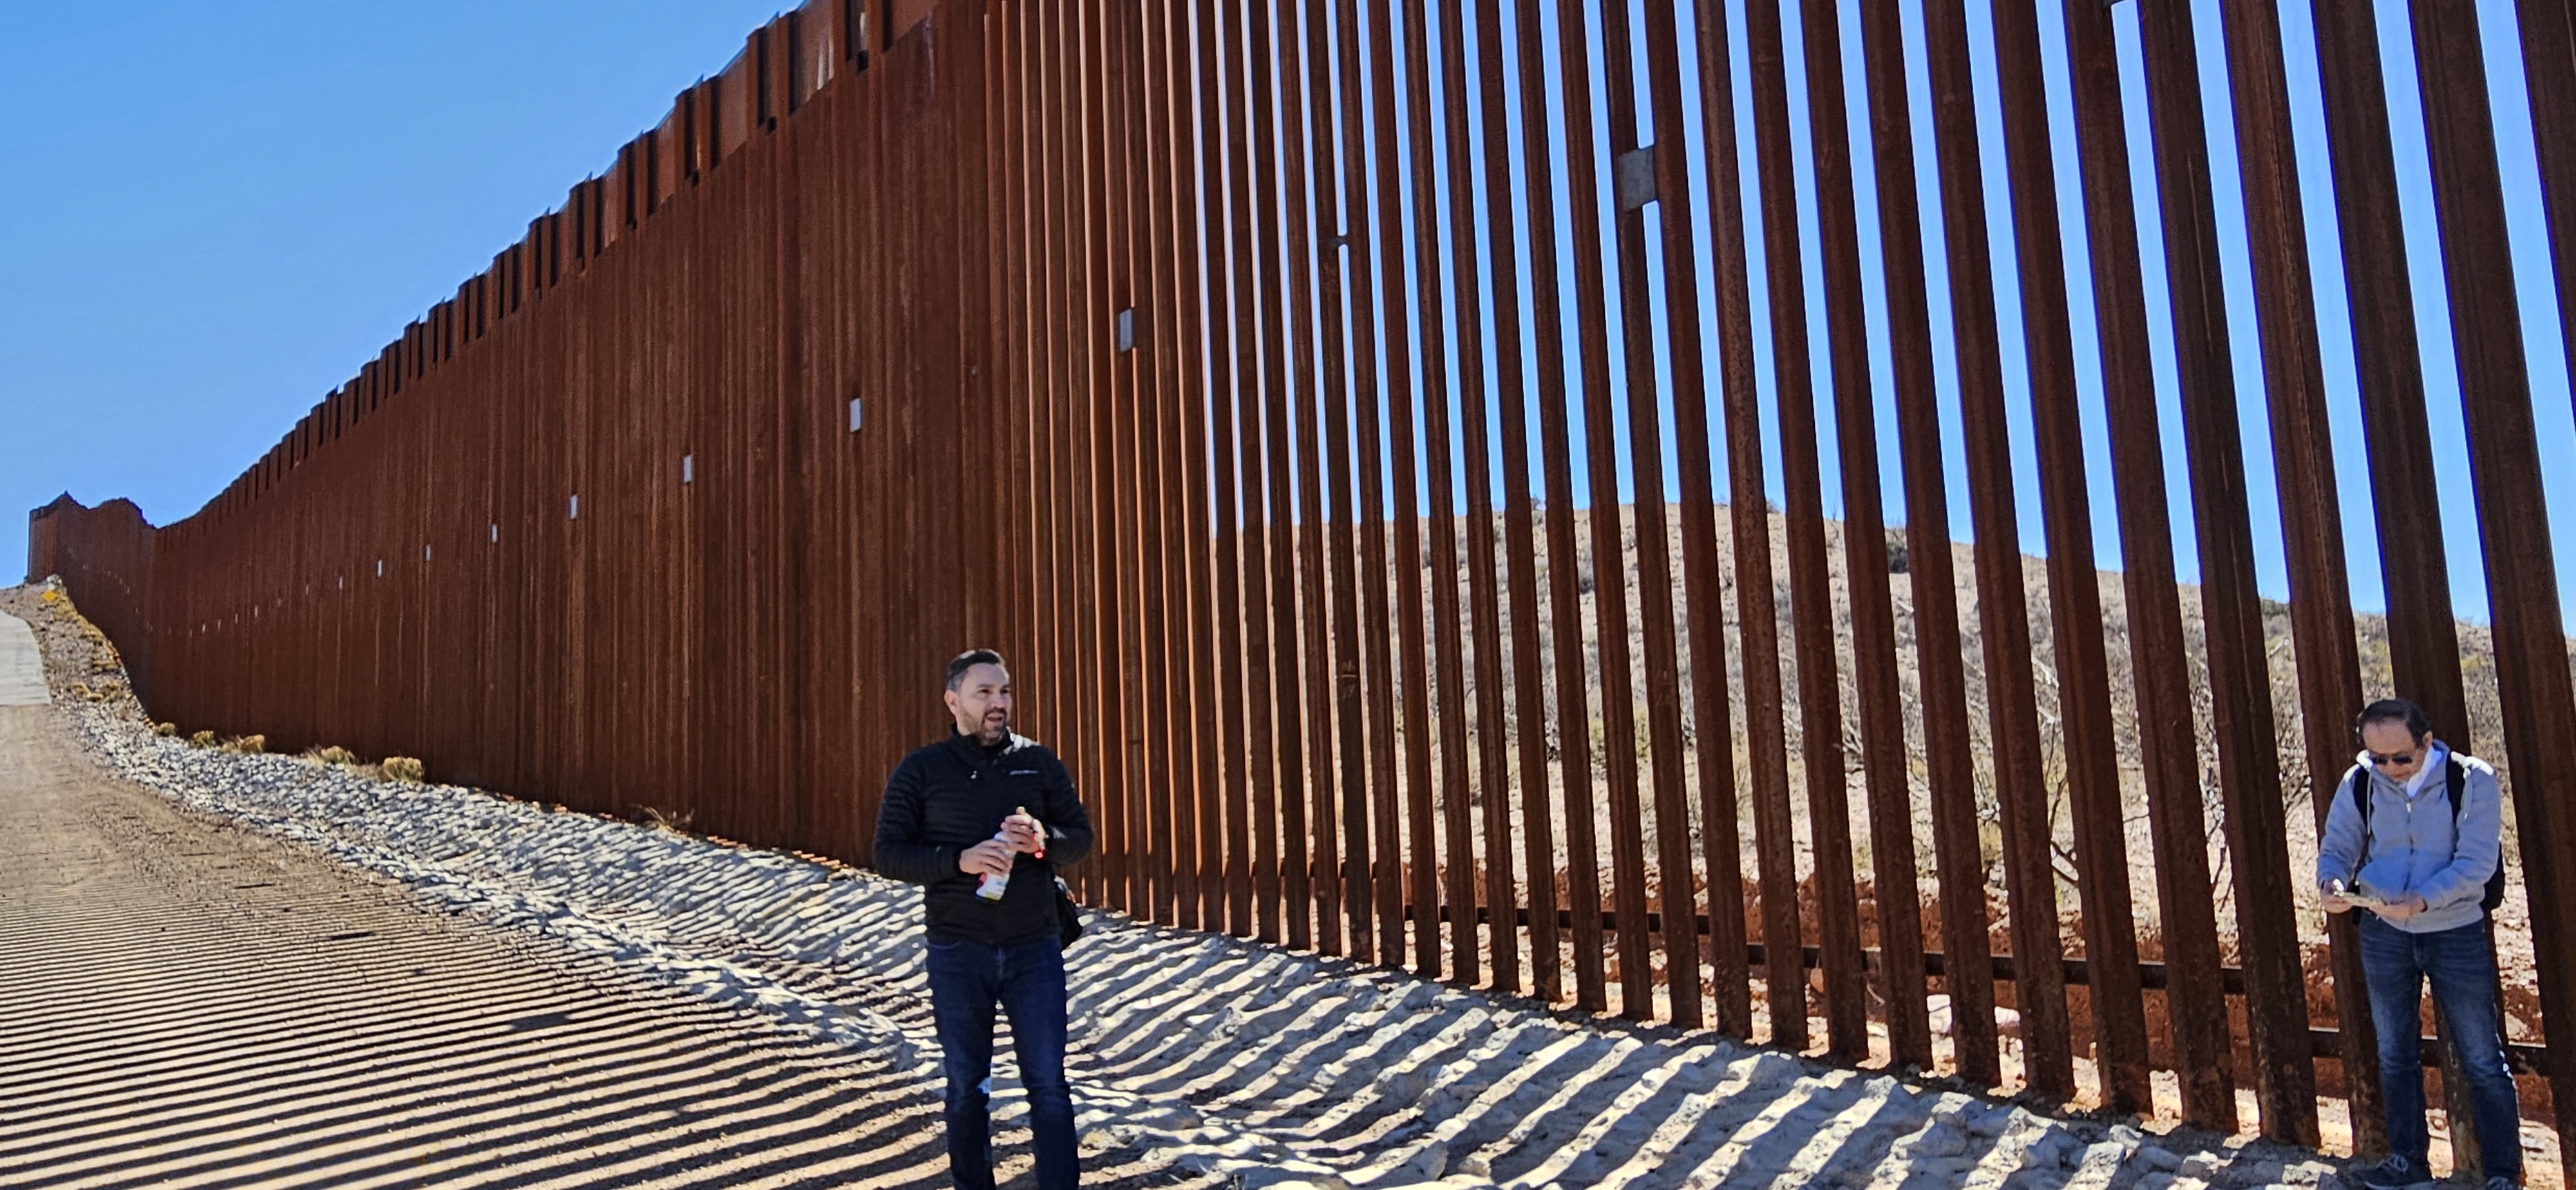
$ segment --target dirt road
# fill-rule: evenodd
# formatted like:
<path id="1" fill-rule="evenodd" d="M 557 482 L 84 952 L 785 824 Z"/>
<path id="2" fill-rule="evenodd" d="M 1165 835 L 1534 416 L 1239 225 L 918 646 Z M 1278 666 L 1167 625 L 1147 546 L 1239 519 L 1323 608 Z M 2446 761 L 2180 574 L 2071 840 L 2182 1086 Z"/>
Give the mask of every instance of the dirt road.
<path id="1" fill-rule="evenodd" d="M 939 1171 L 936 1099 L 857 1053 L 791 1036 L 763 1019 L 638 983 L 603 962 L 414 906 L 396 889 L 105 777 L 69 738 L 57 706 L 0 706 L 0 1187 L 257 1186 L 412 1187 L 833 1186 L 935 1182 Z"/>
<path id="2" fill-rule="evenodd" d="M 0 707 L 47 705 L 50 701 L 37 641 L 29 625 L 13 616 L 0 615 Z"/>

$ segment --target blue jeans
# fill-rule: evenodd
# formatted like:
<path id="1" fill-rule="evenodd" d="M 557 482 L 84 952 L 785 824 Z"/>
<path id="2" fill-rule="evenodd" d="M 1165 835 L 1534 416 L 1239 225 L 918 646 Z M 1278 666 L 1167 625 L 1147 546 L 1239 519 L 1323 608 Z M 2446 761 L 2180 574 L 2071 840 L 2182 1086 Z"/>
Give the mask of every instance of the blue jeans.
<path id="1" fill-rule="evenodd" d="M 2387 1129 L 2391 1151 L 2424 1169 L 2429 1141 L 2420 1048 L 2422 990 L 2427 978 L 2447 1036 L 2468 1079 L 2476 1134 L 2485 1166 L 2481 1176 L 2519 1179 L 2521 1168 L 2517 1091 L 2503 1055 L 2497 977 L 2485 921 L 2423 935 L 2401 931 L 2362 909 L 2358 915 L 2360 950 L 2377 1038 Z"/>
<path id="2" fill-rule="evenodd" d="M 1009 1014 L 1022 1083 L 1029 1101 L 1040 1190 L 1075 1190 L 1080 1176 L 1071 1093 L 1063 1068 L 1067 1039 L 1067 989 L 1059 940 L 1051 936 L 1007 947 L 970 942 L 928 943 L 926 967 L 946 1083 L 945 1120 L 952 1181 L 959 1190 L 991 1190 L 989 1094 L 996 1006 Z"/>

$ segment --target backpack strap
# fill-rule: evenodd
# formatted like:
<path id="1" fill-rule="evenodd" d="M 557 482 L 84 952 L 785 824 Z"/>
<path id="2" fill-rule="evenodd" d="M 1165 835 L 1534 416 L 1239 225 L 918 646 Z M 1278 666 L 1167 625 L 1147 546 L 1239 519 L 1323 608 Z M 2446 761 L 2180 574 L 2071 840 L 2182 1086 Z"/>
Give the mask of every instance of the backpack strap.
<path id="1" fill-rule="evenodd" d="M 2359 815 L 2362 832 L 2361 851 L 2356 860 L 2355 873 L 2367 866 L 2372 838 L 2369 826 L 2373 801 L 2368 790 L 2370 771 L 2366 765 L 2356 765 L 2347 787 Z"/>
<path id="2" fill-rule="evenodd" d="M 2446 752 L 2446 787 L 2450 802 L 2455 841 L 2465 793 L 2466 771 L 2455 752 Z M 2502 852 L 2500 847 L 2495 870 L 2488 880 L 2480 901 L 2481 908 L 2491 913 L 2501 906 L 2505 892 L 2505 872 Z"/>

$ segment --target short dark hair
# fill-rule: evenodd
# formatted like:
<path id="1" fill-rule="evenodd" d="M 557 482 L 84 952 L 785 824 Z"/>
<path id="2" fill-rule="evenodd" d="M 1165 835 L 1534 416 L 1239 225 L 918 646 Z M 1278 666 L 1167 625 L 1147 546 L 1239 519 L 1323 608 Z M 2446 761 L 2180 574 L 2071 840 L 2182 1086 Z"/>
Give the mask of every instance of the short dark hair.
<path id="1" fill-rule="evenodd" d="M 2355 719 L 2354 729 L 2357 733 L 2373 724 L 2387 722 L 2403 722 L 2412 738 L 2421 739 L 2430 733 L 2431 727 L 2428 715 L 2420 705 L 2402 698 L 2389 698 L 2372 702 L 2363 709 Z"/>
<path id="2" fill-rule="evenodd" d="M 998 652 L 989 648 L 975 648 L 960 654 L 947 664 L 945 684 L 948 691 L 955 691 L 960 688 L 967 673 L 973 668 L 980 665 L 991 665 L 1008 669 L 1003 658 Z"/>

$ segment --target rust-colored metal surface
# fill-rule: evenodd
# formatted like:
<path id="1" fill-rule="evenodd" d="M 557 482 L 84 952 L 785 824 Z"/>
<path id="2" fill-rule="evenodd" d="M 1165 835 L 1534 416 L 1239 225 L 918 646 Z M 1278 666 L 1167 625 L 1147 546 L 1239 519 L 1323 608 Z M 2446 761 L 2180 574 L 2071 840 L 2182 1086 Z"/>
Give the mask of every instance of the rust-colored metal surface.
<path id="1" fill-rule="evenodd" d="M 2137 950 L 2105 644 L 2096 626 L 2104 619 L 2093 548 L 2091 500 L 2086 486 L 2079 395 L 2037 23 L 2034 0 L 2006 0 L 1995 7 L 1995 36 L 2026 360 L 2048 561 L 2048 611 L 2060 726 L 2085 954 L 2099 965 L 2087 990 L 2093 1057 L 2102 1070 L 2103 1099 L 2116 1110 L 2137 1111 L 2152 1104 L 2142 989 L 2135 978 Z"/>
<path id="2" fill-rule="evenodd" d="M 1624 557 L 1622 526 L 1615 500 L 1602 497 L 1619 491 L 1615 395 L 1610 386 L 1606 252 L 1596 230 L 1602 223 L 1598 188 L 1579 179 L 1569 189 L 1568 219 L 1572 229 L 1578 360 L 1575 366 L 1588 467 L 1584 471 L 1591 508 L 1587 516 L 1598 652 L 1596 676 L 1603 742 L 1600 758 L 1606 779 L 1606 825 L 1609 832 L 1620 1010 L 1633 1018 L 1649 1016 L 1654 993 L 1643 848 L 1644 822 L 1639 799 L 1634 662 L 1626 567 L 1604 561 Z M 1559 63 L 1568 157 L 1578 162 L 1596 158 L 1588 47 L 1581 7 L 1564 3 L 1558 11 L 1564 51 Z M 1569 812 L 1591 816 L 1591 804 Z"/>
<path id="3" fill-rule="evenodd" d="M 1785 730 L 1784 690 L 1760 409 L 1756 391 L 1747 232 L 1737 217 L 1744 200 L 1731 102 L 1715 102 L 1715 97 L 1734 95 L 1734 55 L 1724 14 L 1703 9 L 1698 29 L 1706 158 L 1712 165 L 1718 199 L 1712 214 L 1720 273 L 1721 353 L 1725 367 L 1725 413 L 1735 566 L 1759 876 L 1766 1014 L 1772 1043 L 1804 1050 L 1809 1036 L 1807 972 L 1796 956 L 1804 949 Z"/>
<path id="4" fill-rule="evenodd" d="M 1958 374 L 1958 399 L 1975 544 L 1976 603 L 1986 690 L 1986 716 L 2013 951 L 2017 958 L 2013 1008 L 2023 1018 L 2030 1086 L 2056 1094 L 2072 1087 L 2072 1053 L 2059 958 L 2065 944 L 2057 910 L 2058 889 L 2049 858 L 2047 792 L 2039 787 L 2041 759 L 2025 587 L 2021 568 L 1997 318 L 1965 15 L 1957 0 L 1936 0 L 1926 8 L 1926 36 L 1934 81 L 1934 120 Z"/>
<path id="5" fill-rule="evenodd" d="M 1888 281 L 1888 333 L 1906 509 L 1905 534 L 1921 721 L 1935 869 L 1939 880 L 1938 912 L 1948 957 L 1970 971 L 1990 966 L 1985 879 L 1979 856 L 1962 653 L 1933 362 L 1911 114 L 1905 88 L 1901 13 L 1876 6 L 1864 9 L 1861 29 L 1868 72 L 1875 175 L 1882 211 L 1881 266 Z M 1957 1067 L 1964 1077 L 1990 1081 L 2000 1078 L 1992 987 L 1986 981 L 1944 979 L 1953 1014 L 1952 1038 Z M 1891 1012 L 1891 1034 L 1900 1055 L 1905 1051 L 1904 1032 Z"/>
<path id="6" fill-rule="evenodd" d="M 2093 265 L 2097 338 L 2121 544 L 2136 733 L 2153 850 L 2166 982 L 2167 1051 L 2176 1077 L 2184 1117 L 2233 1132 L 2238 1122 L 2226 1003 L 2221 976 L 2203 793 L 2195 757 L 2202 751 L 2191 708 L 2191 687 L 2163 462 L 2163 435 L 2153 387 L 2145 297 L 2116 47 L 2110 12 L 2089 0 L 2066 0 L 2065 11 L 2083 181 L 2086 229 Z"/>
<path id="7" fill-rule="evenodd" d="M 2468 731 L 2456 621 L 2452 619 L 2430 440 L 2411 429 L 2426 424 L 2421 359 L 2411 307 L 2411 285 L 2398 202 L 2382 66 L 2372 14 L 2353 6 L 2331 6 L 2318 12 L 2315 24 L 2319 77 L 2327 108 L 2326 137 L 2339 166 L 2334 193 L 2355 347 L 2355 381 L 2372 464 L 2369 469 L 2378 548 L 2385 557 L 2412 557 L 2415 564 L 2387 569 L 2382 582 L 2389 626 L 2393 689 L 2423 706 L 2446 739 Z M 2366 1010 L 2345 1007 L 2346 988 L 2358 995 L 2363 979 L 2355 924 L 2341 920 L 2330 925 L 2339 1025 L 2357 1144 L 2384 1145 L 2374 1026 Z"/>
<path id="8" fill-rule="evenodd" d="M 91 509 L 65 495 L 30 514 L 28 580 L 59 576 L 87 616 L 115 644 L 137 694 L 149 698 L 156 689 L 155 647 L 161 636 L 154 613 L 160 602 L 155 587 L 158 536 L 132 501 L 113 499 Z"/>
<path id="9" fill-rule="evenodd" d="M 1810 1 L 1802 17 L 1809 60 L 1817 63 L 1816 96 L 1810 103 L 1826 284 L 1837 447 L 1844 511 L 1843 542 L 1849 575 L 1889 574 L 1890 556 L 1879 464 L 1876 400 L 1868 380 L 1869 335 L 1863 308 L 1862 271 L 1848 122 L 1839 61 L 1825 62 L 1839 38 L 1833 6 Z M 1869 823 L 1870 884 L 1883 960 L 1880 975 L 1891 1051 L 1899 1062 L 1928 1063 L 1931 1051 L 1917 871 L 1913 846 L 1913 820 L 1891 592 L 1884 583 L 1845 583 L 1852 627 L 1853 677 L 1862 744 Z M 1847 953 L 1843 996 L 1850 999 L 1862 965 Z M 1857 1044 L 1866 1040 L 1866 1018 L 1847 1009 Z M 1860 947 L 1858 909 L 1853 905 L 1847 951 Z M 1849 868 L 1849 843 L 1844 839 L 1836 857 Z"/>
<path id="10" fill-rule="evenodd" d="M 1487 783 L 1487 816 L 1501 821 L 1502 839 L 1488 844 L 1488 855 L 1508 856 L 1516 824 L 1523 852 L 1530 925 L 1530 983 L 1524 984 L 1518 945 L 1505 919 L 1495 919 L 1496 988 L 1511 993 L 1530 988 L 1551 1001 L 1562 996 L 1556 927 L 1555 832 L 1546 782 L 1537 778 L 1547 772 L 1546 715 L 1538 617 L 1538 555 L 1520 302 L 1503 300 L 1494 306 L 1494 330 L 1505 529 L 1502 547 L 1508 587 L 1513 722 L 1533 727 L 1512 732 L 1517 754 L 1502 759 L 1502 733 L 1494 733 L 1492 768 L 1514 762 L 1525 779 L 1515 782 L 1507 772 Z M 1510 152 L 1508 146 L 1485 155 L 1483 165 L 1491 279 L 1497 293 L 1520 292 Z M 1506 44 L 1498 7 L 1488 4 L 1476 13 L 1478 57 L 1488 71 L 1501 71 Z M 1480 114 L 1488 141 L 1509 136 L 1508 87 L 1483 86 Z M 1491 902 L 1500 908 L 1520 900 L 1506 864 L 1498 860 Z M 1479 710 L 1488 722 L 1503 722 L 1499 688 Z M 1517 784 L 1517 819 L 1506 805 Z M 1501 650 L 1500 640 L 1482 646 Z"/>
<path id="11" fill-rule="evenodd" d="M 1446 932 L 1448 979 L 1473 984 L 1480 965 L 1474 944 L 1475 872 L 1469 782 L 1461 623 L 1452 409 L 1444 276 L 1449 271 L 1440 235 L 1423 233 L 1438 227 L 1441 189 L 1434 147 L 1433 61 L 1423 0 L 1402 0 L 1407 143 L 1410 153 L 1408 180 L 1414 226 L 1415 315 L 1420 321 L 1419 355 L 1422 478 L 1427 499 L 1426 584 L 1432 627 L 1429 637 L 1435 676 L 1428 690 L 1434 700 L 1412 716 L 1417 732 L 1437 742 L 1437 778 L 1429 785 L 1438 804 L 1438 826 L 1442 844 L 1438 885 L 1444 902 L 1438 915 L 1426 913 L 1431 897 L 1416 898 L 1417 953 L 1430 957 Z M 1427 976 L 1437 971 L 1436 960 L 1420 969 Z M 1458 85 L 1451 75 L 1442 89 Z M 1454 44 L 1454 30 L 1442 40 Z"/>
<path id="12" fill-rule="evenodd" d="M 2279 28 L 2262 6 L 2236 2 L 2228 10 L 2226 55 L 2240 143 L 2249 239 L 2261 322 L 2259 335 L 2291 589 L 2294 644 L 2308 788 L 2320 831 L 2347 762 L 2340 753 L 2337 708 L 2360 702 L 2359 662 L 2346 571 L 2325 395 Z M 2369 1011 L 2356 963 L 2344 963 L 2335 982 L 2337 1020 L 2360 1021 Z M 2279 974 L 2290 983 L 2282 994 L 2306 1000 L 2299 953 L 2292 950 L 2276 958 Z M 2375 1061 L 2375 1053 L 2346 1046 L 2341 1056 L 2346 1073 Z M 2314 1144 L 2314 1127 L 2303 1115 L 2294 1126 L 2267 1130 Z M 2303 1066 L 2307 1050 L 2300 1046 L 2287 1060 Z"/>
<path id="13" fill-rule="evenodd" d="M 1821 953 L 1827 1006 L 1828 1052 L 1849 1061 L 1868 1050 L 1866 989 L 1851 833 L 1841 700 L 1822 494 L 1815 394 L 1806 374 L 1804 334 L 1794 343 L 1775 333 L 1775 358 L 1782 360 L 1781 423 L 1789 492 L 1789 548 Z M 1824 386 L 1833 392 L 1838 457 L 1843 480 L 1848 574 L 1886 573 L 1876 485 L 1875 434 L 1866 432 L 1866 330 L 1862 319 L 1856 217 L 1835 5 L 1829 0 L 1805 0 L 1799 14 L 1806 62 L 1812 81 L 1807 107 L 1819 221 L 1829 367 Z M 1874 585 L 1850 588 L 1855 679 L 1874 687 L 1861 698 L 1864 768 L 1886 769 L 1891 721 L 1869 705 L 1894 672 L 1883 657 L 1893 649 L 1883 593 Z M 1798 266 L 1794 243 L 1776 236 L 1771 240 L 1775 303 L 1792 297 L 1782 283 Z M 1775 171 L 1765 148 L 1764 182 L 1790 179 L 1785 159 Z M 1767 69 L 1757 69 L 1757 93 L 1767 97 L 1778 83 Z M 1766 230 L 1794 226 L 1794 214 L 1775 222 L 1766 188 Z M 1775 327 L 1803 327 L 1804 319 L 1774 319 Z"/>
<path id="14" fill-rule="evenodd" d="M 1565 815 L 1565 894 L 1576 988 L 1574 1003 L 1596 1012 L 1606 1005 L 1602 912 L 1592 802 L 1593 775 L 1589 723 L 1590 696 L 1585 676 L 1570 443 L 1569 404 L 1563 312 L 1557 303 L 1533 304 L 1549 597 L 1549 622 L 1560 791 L 1550 810 Z M 1560 283 L 1552 135 L 1545 121 L 1523 119 L 1523 157 L 1528 173 L 1531 282 L 1535 292 L 1558 292 Z M 1518 23 L 1519 97 L 1524 112 L 1547 110 L 1544 64 L 1548 51 L 1532 13 Z M 1554 963 L 1553 946 L 1541 964 Z M 1524 824 L 1533 833 L 1545 827 Z"/>
<path id="15" fill-rule="evenodd" d="M 2299 973 L 2287 852 L 2270 842 L 2283 838 L 2280 765 L 2266 669 L 2267 647 L 2257 593 L 2243 449 L 2220 269 L 2196 42 L 2189 5 L 2171 0 L 2140 0 L 2141 41 L 2145 44 L 2152 154 L 2160 188 L 2164 257 L 2195 537 L 2203 580 L 2201 599 L 2222 812 L 2248 998 L 2260 1129 L 2273 1139 L 2314 1141 L 2316 1128 L 2306 1004 Z M 2274 392 L 2274 399 L 2297 399 L 2298 393 Z"/>
<path id="16" fill-rule="evenodd" d="M 2301 143 L 2287 98 L 2304 75 L 2260 4 L 2228 2 L 2206 28 L 2177 0 L 2145 0 L 2131 62 L 2097 0 L 1999 2 L 1985 77 L 1961 0 L 1924 4 L 1917 63 L 1901 6 L 1757 0 L 1732 27 L 1726 6 L 1183 0 L 818 0 L 780 18 L 317 405 L 198 514 L 156 531 L 126 502 L 35 510 L 28 570 L 58 575 L 118 646 L 152 713 L 186 728 L 424 758 L 437 777 L 864 863 L 882 774 L 940 731 L 939 667 L 973 644 L 1015 661 L 1024 729 L 1060 747 L 1096 813 L 1103 847 L 1075 876 L 1086 901 L 1163 924 L 1256 937 L 1518 995 L 2233 1129 L 2245 1081 L 2266 1135 L 2313 1138 L 2317 1085 L 2350 1097 L 2367 1147 L 2377 1092 L 2349 927 L 2319 920 L 2298 865 L 2349 755 L 2352 703 L 2393 689 L 2503 762 L 2531 938 L 2510 1055 L 2566 1103 L 2576 1092 L 2576 915 L 2567 911 L 2576 720 L 2499 156 L 2532 149 L 2552 230 L 2571 227 L 2569 20 L 2537 1 L 2516 12 L 2538 145 L 2498 146 L 2478 26 L 2417 0 L 2411 46 L 2429 132 L 2442 276 L 2410 278 L 2377 26 L 2365 6 L 2319 6 L 2314 71 L 2328 114 L 2322 144 Z M 2465 479 L 2439 470 L 2413 289 L 2446 295 L 2467 431 Z M 2500 714 L 2475 711 L 2448 575 L 2483 568 Z M 2346 293 L 2313 292 L 2299 160 L 2329 163 Z M 2213 195 L 2200 61 L 2223 54 L 2243 213 Z M 2160 415 L 2147 302 L 2161 290 L 2177 330 L 2179 423 Z M 2356 611 L 2344 543 L 2372 538 L 2384 555 L 2385 622 Z M 2350 310 L 2357 392 L 2335 392 L 2319 320 Z M 2255 317 L 2228 317 L 2221 247 L 2246 242 Z M 2147 77 L 2152 153 L 2131 158 L 2122 70 Z M 2474 503 L 2477 540 L 2445 540 L 2441 497 Z M 2095 569 L 2094 511 L 2107 501 L 2120 574 Z M 2178 541 L 2165 458 L 2177 450 L 2192 521 Z M 2254 561 L 2280 557 L 2288 607 L 2263 601 Z M 2280 499 L 2279 541 L 2249 502 L 2264 469 Z M 2141 257 L 2142 191 L 2165 251 Z M 2050 94 L 2046 62 L 2064 52 L 2072 94 Z M 2365 466 L 2366 508 L 2335 476 Z M 2049 127 L 2071 105 L 2072 161 Z"/>
<path id="17" fill-rule="evenodd" d="M 2439 6 L 2416 0 L 2410 6 L 2442 258 L 2468 443 L 2469 470 L 2488 591 L 2499 702 L 2530 907 L 2542 1013 L 2546 1021 L 2576 1021 L 2576 912 L 2565 912 L 2576 892 L 2566 884 L 2576 861 L 2576 759 L 2563 744 L 2576 736 L 2576 692 L 2567 680 L 2569 656 L 2543 490 L 2531 385 L 2515 286 L 2500 282 L 2511 270 L 2494 123 L 2489 111 L 2484 54 L 2476 29 Z M 2557 1104 L 2576 1102 L 2576 1047 L 2561 1033 L 2542 1061 Z M 2576 1131 L 2560 1128 L 2561 1164 L 2576 1158 Z"/>

